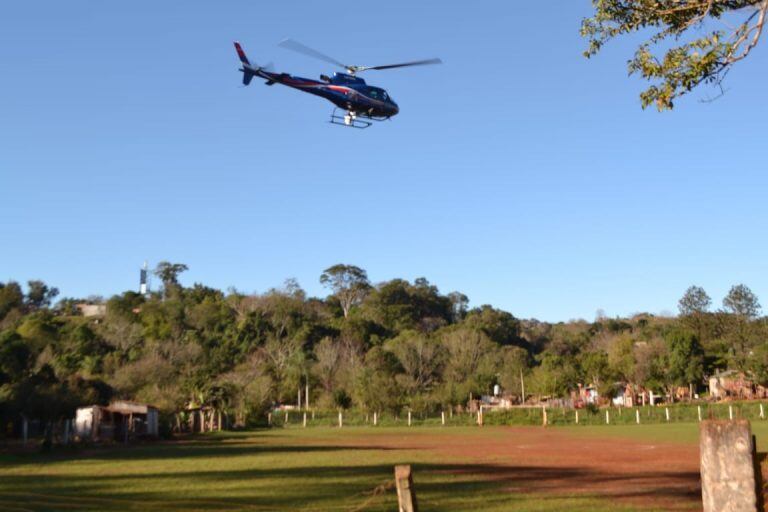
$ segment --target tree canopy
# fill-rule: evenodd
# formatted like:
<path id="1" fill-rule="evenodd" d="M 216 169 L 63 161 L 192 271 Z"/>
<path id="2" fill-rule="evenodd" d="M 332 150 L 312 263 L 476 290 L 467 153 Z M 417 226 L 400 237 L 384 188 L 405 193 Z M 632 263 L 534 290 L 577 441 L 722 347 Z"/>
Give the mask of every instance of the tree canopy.
<path id="1" fill-rule="evenodd" d="M 652 83 L 640 96 L 643 108 L 653 104 L 660 110 L 672 109 L 676 99 L 690 92 L 701 84 L 720 85 L 734 64 L 747 57 L 760 41 L 768 9 L 768 0 L 593 0 L 595 15 L 582 21 L 581 34 L 590 41 L 584 56 L 591 57 L 598 53 L 611 39 L 639 32 L 646 37 L 628 63 L 629 73 L 638 75 Z"/>
<path id="2" fill-rule="evenodd" d="M 168 278 L 175 291 L 165 297 L 157 293 L 144 296 L 130 290 L 107 299 L 105 317 L 86 318 L 70 305 L 78 299 L 66 299 L 53 306 L 44 299 L 51 288 L 43 282 L 25 290 L 13 281 L 0 284 L 0 421 L 26 416 L 52 422 L 72 415 L 76 406 L 121 398 L 153 403 L 166 415 L 183 415 L 186 408 L 204 405 L 227 413 L 243 426 L 273 405 L 295 403 L 298 391 L 309 386 L 312 403 L 321 408 L 354 408 L 366 411 L 434 411 L 466 406 L 469 397 L 490 393 L 496 383 L 517 397 L 525 379 L 526 395 L 567 397 L 581 385 L 593 385 L 607 397 L 623 382 L 671 393 L 679 386 L 701 387 L 705 376 L 727 367 L 747 372 L 768 385 L 768 322 L 759 316 L 759 299 L 744 285 L 734 286 L 719 311 L 709 311 L 710 298 L 702 288 L 692 287 L 683 295 L 679 318 L 639 314 L 629 318 L 608 318 L 552 323 L 519 319 L 509 312 L 487 305 L 471 308 L 467 297 L 456 292 L 444 294 L 426 279 L 394 279 L 371 286 L 364 269 L 343 265 L 329 268 L 322 274 L 336 293 L 324 299 L 309 297 L 295 280 L 261 294 L 226 293 L 199 283 L 186 287 Z M 346 311 L 340 296 L 354 287 L 366 292 L 346 299 Z"/>

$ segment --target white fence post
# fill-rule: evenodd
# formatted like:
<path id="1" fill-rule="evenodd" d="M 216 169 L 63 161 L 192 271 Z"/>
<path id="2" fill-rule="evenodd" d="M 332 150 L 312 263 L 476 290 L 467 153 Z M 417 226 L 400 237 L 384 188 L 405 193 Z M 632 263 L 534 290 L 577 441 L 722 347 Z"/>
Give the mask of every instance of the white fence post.
<path id="1" fill-rule="evenodd" d="M 445 413 L 443 410 L 441 413 L 441 422 L 442 426 L 445 426 Z"/>
<path id="2" fill-rule="evenodd" d="M 765 417 L 764 411 L 764 407 L 762 403 L 760 403 L 759 406 L 760 412 L 759 417 L 762 419 L 766 418 Z"/>
<path id="3" fill-rule="evenodd" d="M 410 428 L 411 424 L 412 420 L 411 421 L 412 414 L 410 410 L 408 412 L 408 425 Z"/>
<path id="4" fill-rule="evenodd" d="M 639 426 L 640 422 L 640 410 L 638 409 L 636 409 L 636 422 Z"/>
<path id="5" fill-rule="evenodd" d="M 307 414 L 305 411 L 303 414 L 303 427 L 306 428 L 307 424 Z"/>
<path id="6" fill-rule="evenodd" d="M 697 407 L 697 411 L 698 421 L 701 422 L 702 420 L 702 414 L 701 407 L 699 404 Z"/>
<path id="7" fill-rule="evenodd" d="M 669 422 L 670 420 L 670 416 L 669 409 L 665 407 L 665 411 L 666 421 Z"/>
<path id="8" fill-rule="evenodd" d="M 733 420 L 733 406 L 731 405 L 729 405 L 729 419 L 732 420 Z"/>
<path id="9" fill-rule="evenodd" d="M 577 409 L 575 412 L 575 422 L 578 426 L 579 422 L 579 412 Z"/>
<path id="10" fill-rule="evenodd" d="M 339 428 L 342 428 L 343 426 L 343 418 L 342 411 L 339 411 L 338 416 L 338 424 Z"/>
<path id="11" fill-rule="evenodd" d="M 610 424 L 610 418 L 609 411 L 610 410 L 606 409 L 605 416 L 605 420 L 607 425 Z"/>
<path id="12" fill-rule="evenodd" d="M 377 412 L 374 412 L 373 415 L 373 425 L 376 426 L 377 426 L 378 422 L 378 417 Z"/>

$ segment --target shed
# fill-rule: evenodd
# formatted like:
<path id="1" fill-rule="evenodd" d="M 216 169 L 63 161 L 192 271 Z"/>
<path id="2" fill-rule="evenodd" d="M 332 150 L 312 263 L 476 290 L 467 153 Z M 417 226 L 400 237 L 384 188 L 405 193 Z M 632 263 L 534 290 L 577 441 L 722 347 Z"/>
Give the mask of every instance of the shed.
<path id="1" fill-rule="evenodd" d="M 75 435 L 81 439 L 97 441 L 115 440 L 124 441 L 130 438 L 143 437 L 156 438 L 159 434 L 159 419 L 158 410 L 154 407 L 149 405 L 125 401 L 115 401 L 106 406 L 94 405 L 78 408 L 76 412 L 75 425 Z"/>

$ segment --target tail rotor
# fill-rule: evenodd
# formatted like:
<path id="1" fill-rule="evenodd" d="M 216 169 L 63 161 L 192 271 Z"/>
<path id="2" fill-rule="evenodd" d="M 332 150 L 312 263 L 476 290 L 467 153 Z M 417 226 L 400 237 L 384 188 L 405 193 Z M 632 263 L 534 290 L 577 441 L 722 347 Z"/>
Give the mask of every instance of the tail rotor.
<path id="1" fill-rule="evenodd" d="M 254 76 L 256 76 L 258 71 L 262 68 L 257 65 L 252 65 L 239 42 L 234 42 L 234 46 L 242 65 L 240 69 L 243 73 L 242 83 L 246 86 L 250 84 Z M 270 64 L 267 66 L 271 66 L 271 62 Z"/>

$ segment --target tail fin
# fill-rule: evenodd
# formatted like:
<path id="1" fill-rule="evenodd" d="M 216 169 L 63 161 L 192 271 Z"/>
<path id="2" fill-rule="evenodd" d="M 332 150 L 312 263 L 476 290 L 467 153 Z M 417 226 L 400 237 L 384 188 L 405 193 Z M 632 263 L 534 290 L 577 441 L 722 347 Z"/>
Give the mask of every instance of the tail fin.
<path id="1" fill-rule="evenodd" d="M 250 63 L 246 55 L 239 42 L 234 42 L 234 45 L 240 60 L 243 64 L 250 66 Z"/>
<path id="2" fill-rule="evenodd" d="M 243 84 L 248 86 L 255 75 L 254 69 L 252 68 L 250 63 L 246 55 L 239 42 L 234 42 L 234 45 L 240 60 L 243 65 L 241 69 L 243 73 Z"/>

